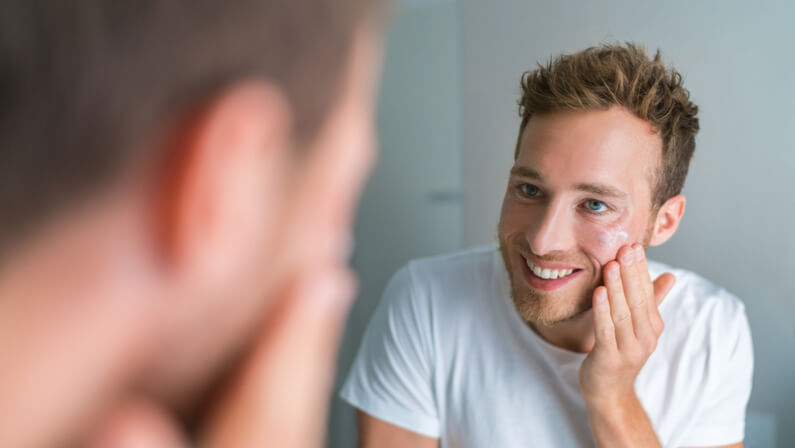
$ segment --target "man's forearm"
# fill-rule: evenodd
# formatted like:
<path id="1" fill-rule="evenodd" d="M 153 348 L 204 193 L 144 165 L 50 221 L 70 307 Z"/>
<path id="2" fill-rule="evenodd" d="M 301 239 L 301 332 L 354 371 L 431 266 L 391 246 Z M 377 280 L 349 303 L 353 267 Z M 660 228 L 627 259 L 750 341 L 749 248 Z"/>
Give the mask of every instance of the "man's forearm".
<path id="1" fill-rule="evenodd" d="M 661 447 L 650 421 L 637 396 L 633 395 L 620 402 L 595 404 L 586 402 L 590 425 L 596 442 L 597 447 L 604 448 L 636 447 L 651 448 Z"/>

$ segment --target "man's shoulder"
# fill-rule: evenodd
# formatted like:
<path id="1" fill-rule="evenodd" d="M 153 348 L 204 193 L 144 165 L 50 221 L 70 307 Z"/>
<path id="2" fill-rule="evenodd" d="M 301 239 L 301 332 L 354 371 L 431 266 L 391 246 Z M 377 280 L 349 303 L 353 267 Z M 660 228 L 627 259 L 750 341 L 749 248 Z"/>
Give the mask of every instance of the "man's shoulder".
<path id="1" fill-rule="evenodd" d="M 414 259 L 408 262 L 405 267 L 414 281 L 425 284 L 430 283 L 438 283 L 459 282 L 463 280 L 475 280 L 482 281 L 484 276 L 490 276 L 493 272 L 498 250 L 495 244 L 477 246 L 434 256 Z"/>
<path id="2" fill-rule="evenodd" d="M 738 297 L 719 285 L 692 271 L 685 269 L 672 267 L 659 262 L 649 261 L 649 270 L 653 280 L 664 272 L 671 272 L 676 278 L 676 283 L 660 307 L 661 313 L 672 317 L 671 322 L 694 323 L 698 321 L 706 321 L 716 324 L 728 324 L 739 319 L 745 319 L 745 310 L 744 303 Z"/>
<path id="3" fill-rule="evenodd" d="M 463 249 L 432 256 L 413 259 L 407 264 L 416 270 L 428 271 L 460 268 L 463 265 L 469 265 L 472 267 L 481 267 L 491 264 L 492 259 L 496 254 L 498 249 L 496 244 L 486 244 Z"/>
<path id="4" fill-rule="evenodd" d="M 497 283 L 493 281 L 497 272 L 495 263 L 501 262 L 496 244 L 479 246 L 434 256 L 415 259 L 411 260 L 395 273 L 387 288 L 387 296 L 401 296 L 408 291 L 417 300 L 423 301 L 428 300 L 439 301 L 449 297 L 461 300 L 467 297 L 488 294 Z"/>

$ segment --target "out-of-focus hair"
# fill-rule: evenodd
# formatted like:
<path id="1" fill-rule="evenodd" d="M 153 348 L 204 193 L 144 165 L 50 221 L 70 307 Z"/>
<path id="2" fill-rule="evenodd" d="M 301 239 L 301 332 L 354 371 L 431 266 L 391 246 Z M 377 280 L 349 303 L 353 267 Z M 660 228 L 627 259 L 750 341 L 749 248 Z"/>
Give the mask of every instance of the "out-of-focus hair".
<path id="1" fill-rule="evenodd" d="M 156 141 L 228 85 L 243 79 L 264 79 L 277 85 L 284 92 L 292 111 L 296 142 L 308 141 L 319 128 L 339 94 L 354 34 L 367 16 L 376 16 L 382 7 L 379 0 L 77 0 L 67 2 L 48 0 L 4 0 L 0 5 L 0 248 L 43 221 L 47 215 L 110 181 L 132 162 L 159 156 Z"/>
<path id="2" fill-rule="evenodd" d="M 658 49 L 653 59 L 649 58 L 643 48 L 631 43 L 624 45 L 605 44 L 575 53 L 558 56 L 545 65 L 524 73 L 521 80 L 522 95 L 519 104 L 521 124 L 514 157 L 518 157 L 522 132 L 533 115 L 559 111 L 603 110 L 619 105 L 649 123 L 662 139 L 661 164 L 653 175 L 652 194 L 653 207 L 660 207 L 667 199 L 681 193 L 695 147 L 695 137 L 699 129 L 698 108 L 690 99 L 689 91 L 684 88 L 682 76 L 675 69 L 665 67 Z"/>

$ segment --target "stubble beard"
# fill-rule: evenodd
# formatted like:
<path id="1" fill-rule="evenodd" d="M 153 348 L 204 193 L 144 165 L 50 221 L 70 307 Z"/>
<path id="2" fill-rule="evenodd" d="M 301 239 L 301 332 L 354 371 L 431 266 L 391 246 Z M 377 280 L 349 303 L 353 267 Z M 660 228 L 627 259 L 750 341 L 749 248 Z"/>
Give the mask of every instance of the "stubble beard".
<path id="1" fill-rule="evenodd" d="M 519 285 L 523 284 L 525 279 L 517 278 L 507 248 L 506 242 L 500 237 L 499 244 L 500 252 L 511 282 L 511 298 L 520 317 L 528 324 L 551 327 L 574 319 L 591 310 L 592 306 L 591 298 L 596 285 L 592 284 L 577 292 L 561 293 L 539 291 L 524 285 L 520 289 Z"/>
<path id="2" fill-rule="evenodd" d="M 500 252 L 511 283 L 511 298 L 519 315 L 527 324 L 552 327 L 568 321 L 574 320 L 592 309 L 592 299 L 594 291 L 599 285 L 603 284 L 601 272 L 597 273 L 596 278 L 592 280 L 591 284 L 585 287 L 581 291 L 568 293 L 543 292 L 524 285 L 524 279 L 515 277 L 515 272 L 507 248 L 507 243 L 500 235 L 498 239 Z M 652 232 L 657 210 L 654 210 L 651 214 L 642 242 L 644 248 L 648 247 Z M 516 285 L 523 285 L 521 290 Z"/>

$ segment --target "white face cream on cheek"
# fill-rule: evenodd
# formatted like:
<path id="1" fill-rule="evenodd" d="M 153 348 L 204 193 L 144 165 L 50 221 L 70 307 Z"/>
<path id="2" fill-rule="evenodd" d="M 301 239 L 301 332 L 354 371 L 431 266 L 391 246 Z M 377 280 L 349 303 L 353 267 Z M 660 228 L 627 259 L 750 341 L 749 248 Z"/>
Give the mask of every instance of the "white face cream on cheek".
<path id="1" fill-rule="evenodd" d="M 616 252 L 620 246 L 627 241 L 629 236 L 626 231 L 619 227 L 615 227 L 599 233 L 599 240 L 600 244 L 604 247 L 615 247 Z"/>

